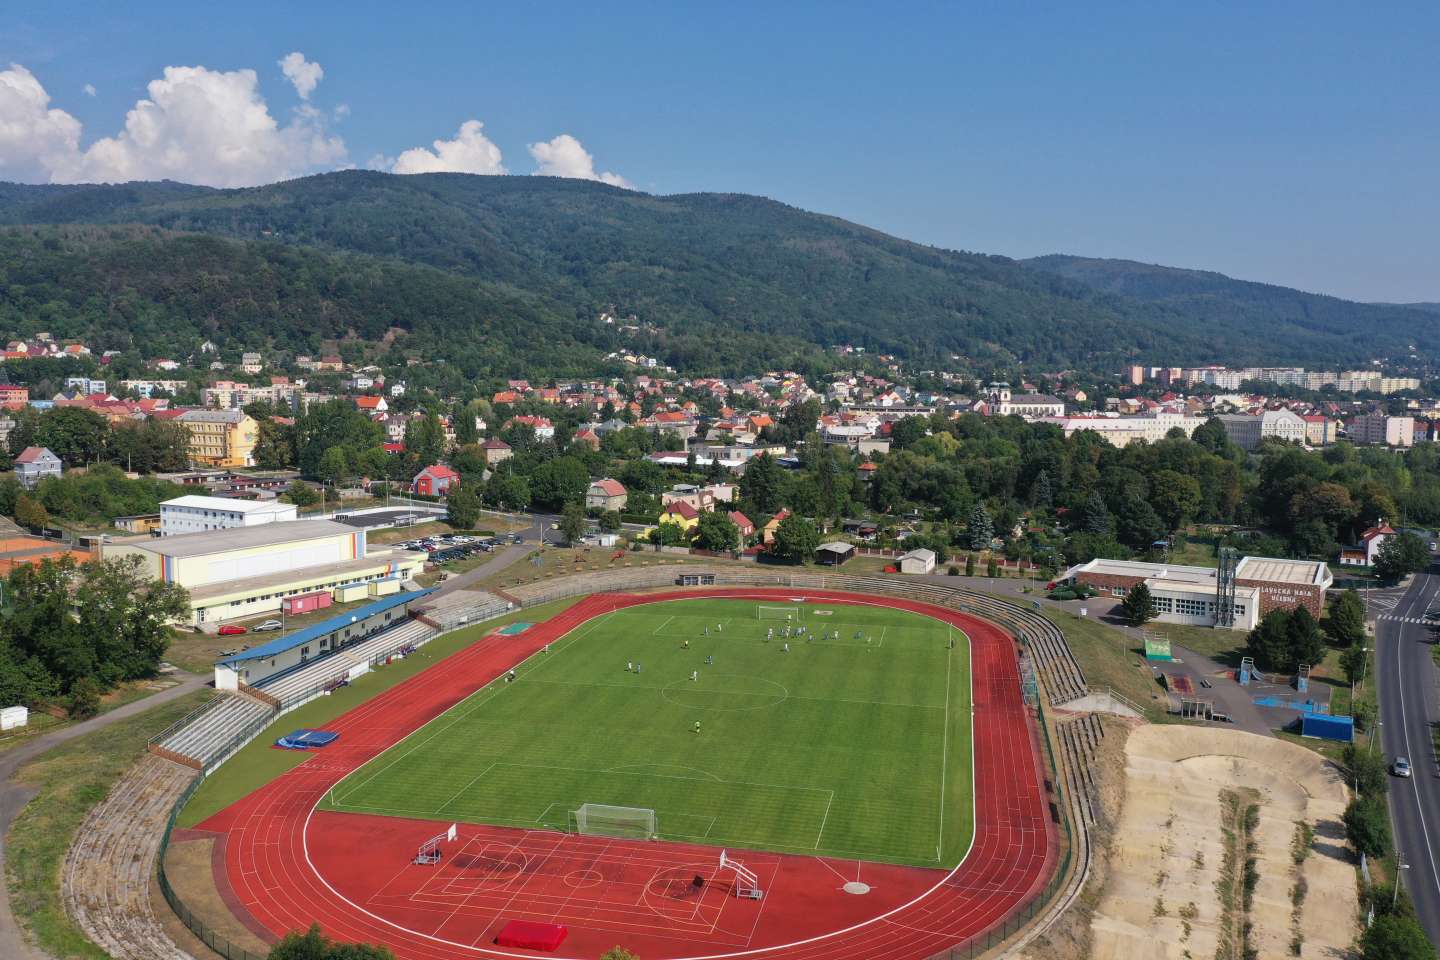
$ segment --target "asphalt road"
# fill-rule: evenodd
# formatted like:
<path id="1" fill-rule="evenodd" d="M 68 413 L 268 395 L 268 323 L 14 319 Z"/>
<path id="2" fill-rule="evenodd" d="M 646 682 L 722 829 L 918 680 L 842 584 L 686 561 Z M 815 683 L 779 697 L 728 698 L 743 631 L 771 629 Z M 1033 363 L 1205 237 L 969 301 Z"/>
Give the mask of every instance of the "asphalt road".
<path id="1" fill-rule="evenodd" d="M 0 754 L 0 956 L 9 960 L 45 960 L 46 955 L 24 941 L 10 907 L 7 885 L 2 881 L 5 876 L 5 843 L 12 822 L 33 796 L 34 788 L 9 780 L 24 763 L 58 745 L 204 687 L 210 678 L 181 672 L 175 675 L 181 681 L 175 686 L 81 723 L 60 728 Z"/>
<path id="2" fill-rule="evenodd" d="M 1417 915 L 1432 942 L 1440 942 L 1440 770 L 1435 761 L 1430 726 L 1440 715 L 1437 710 L 1436 671 L 1431 655 L 1432 635 L 1423 618 L 1430 609 L 1440 610 L 1440 579 L 1433 565 L 1428 572 L 1418 574 L 1391 611 L 1376 620 L 1376 662 L 1382 745 L 1388 759 L 1405 755 L 1414 767 L 1412 779 L 1391 778 L 1389 801 L 1397 848 L 1404 865 L 1402 881 L 1414 901 Z"/>

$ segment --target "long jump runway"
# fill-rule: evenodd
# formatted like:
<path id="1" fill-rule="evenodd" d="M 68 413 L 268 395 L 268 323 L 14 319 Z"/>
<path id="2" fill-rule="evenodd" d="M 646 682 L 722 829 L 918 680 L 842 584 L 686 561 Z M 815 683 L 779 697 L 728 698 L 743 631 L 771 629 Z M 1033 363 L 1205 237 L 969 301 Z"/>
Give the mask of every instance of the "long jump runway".
<path id="1" fill-rule="evenodd" d="M 923 960 L 999 926 L 1041 890 L 1056 866 L 1058 842 L 1048 805 L 1035 730 L 1022 701 L 1013 641 L 997 627 L 963 613 L 919 602 L 831 591 L 737 588 L 679 591 L 653 595 L 596 594 L 523 634 L 489 636 L 326 725 L 342 735 L 337 743 L 204 822 L 197 829 L 222 836 L 215 874 L 248 925 L 274 938 L 317 921 L 334 939 L 385 943 L 403 960 L 548 956 L 492 945 L 499 927 L 514 918 L 564 923 L 571 935 L 556 956 L 591 959 L 618 943 L 650 960 L 727 957 L 784 960 Z M 922 614 L 962 628 L 971 639 L 975 794 L 974 840 L 969 855 L 952 871 L 749 851 L 735 855 L 758 875 L 766 896 L 757 901 L 731 896 L 731 878 L 719 873 L 717 848 L 668 842 L 620 840 L 465 824 L 437 866 L 410 864 L 419 842 L 444 831 L 450 823 L 315 810 L 325 793 L 348 774 L 531 654 L 596 616 L 630 605 L 689 597 L 793 602 L 798 597 L 829 603 L 879 604 Z M 870 886 L 863 896 L 844 892 L 852 880 Z"/>

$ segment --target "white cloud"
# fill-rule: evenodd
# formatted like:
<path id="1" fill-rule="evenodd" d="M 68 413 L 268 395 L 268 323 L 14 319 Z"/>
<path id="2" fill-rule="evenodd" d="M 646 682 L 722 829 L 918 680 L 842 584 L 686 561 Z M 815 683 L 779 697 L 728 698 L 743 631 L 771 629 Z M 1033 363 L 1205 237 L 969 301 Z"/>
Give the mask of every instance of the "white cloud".
<path id="1" fill-rule="evenodd" d="M 534 175 L 541 175 L 592 180 L 632 190 L 633 185 L 622 176 L 612 172 L 597 173 L 594 166 L 594 158 L 575 137 L 567 134 L 562 134 L 549 141 L 529 145 L 528 150 L 538 165 Z"/>
<path id="2" fill-rule="evenodd" d="M 127 114 L 124 129 L 114 137 L 101 138 L 82 152 L 73 150 L 49 167 L 52 182 L 93 182 L 167 178 L 219 187 L 248 186 L 295 177 L 321 168 L 330 169 L 347 158 L 344 141 L 327 133 L 320 113 L 305 105 L 298 109 L 290 123 L 280 126 L 259 91 L 254 70 L 213 71 L 203 67 L 170 67 L 147 87 L 150 98 L 139 100 Z"/>
<path id="3" fill-rule="evenodd" d="M 320 64 L 308 61 L 301 52 L 297 51 L 288 54 L 278 62 L 284 75 L 294 87 L 298 95 L 307 101 L 325 74 Z"/>
<path id="4" fill-rule="evenodd" d="M 93 97 L 97 95 L 96 87 L 93 84 L 87 83 L 82 86 L 83 92 L 88 96 Z"/>
<path id="5" fill-rule="evenodd" d="M 45 180 L 54 164 L 77 151 L 81 132 L 81 123 L 67 112 L 49 107 L 50 97 L 38 79 L 23 66 L 12 63 L 8 70 L 0 71 L 0 180 Z"/>
<path id="6" fill-rule="evenodd" d="M 463 122 L 454 140 L 433 140 L 433 151 L 420 147 L 411 148 L 401 153 L 392 166 L 392 172 L 399 174 L 413 174 L 443 172 L 457 172 L 477 174 L 506 174 L 500 148 L 483 135 L 483 123 L 474 119 Z"/>

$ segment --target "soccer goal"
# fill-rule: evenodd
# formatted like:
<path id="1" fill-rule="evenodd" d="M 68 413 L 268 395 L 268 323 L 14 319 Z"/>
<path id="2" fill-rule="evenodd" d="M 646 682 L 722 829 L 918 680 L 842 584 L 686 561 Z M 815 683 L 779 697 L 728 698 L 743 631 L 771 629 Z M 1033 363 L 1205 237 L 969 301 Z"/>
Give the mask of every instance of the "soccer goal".
<path id="1" fill-rule="evenodd" d="M 756 607 L 758 620 L 766 620 L 798 621 L 800 617 L 800 608 L 792 606 L 765 606 L 761 605 Z"/>
<path id="2" fill-rule="evenodd" d="M 586 803 L 569 813 L 570 831 L 577 834 L 635 839 L 655 839 L 658 835 L 658 822 L 654 809 Z"/>

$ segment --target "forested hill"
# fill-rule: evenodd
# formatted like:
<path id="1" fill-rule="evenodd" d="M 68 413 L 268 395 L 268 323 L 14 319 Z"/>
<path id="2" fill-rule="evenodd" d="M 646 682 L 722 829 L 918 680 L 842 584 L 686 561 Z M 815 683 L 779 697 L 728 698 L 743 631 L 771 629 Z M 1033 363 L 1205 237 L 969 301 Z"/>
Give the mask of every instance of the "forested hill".
<path id="1" fill-rule="evenodd" d="M 342 254 L 371 278 L 402 267 L 434 269 L 404 275 L 423 288 L 453 279 L 492 303 L 492 311 L 473 314 L 452 297 L 449 309 L 400 309 L 360 326 L 422 327 L 458 353 L 479 336 L 522 353 L 521 328 L 499 322 L 507 298 L 531 311 L 536 337 L 554 335 L 604 351 L 621 345 L 655 353 L 682 370 L 721 372 L 763 366 L 814 348 L 848 343 L 925 362 L 961 355 L 981 365 L 1019 362 L 1112 369 L 1118 361 L 1336 364 L 1404 351 L 1409 310 L 1334 303 L 1333 315 L 1298 319 L 1282 304 L 1233 306 L 1198 295 L 1171 298 L 1114 292 L 1085 278 L 1004 258 L 925 247 L 844 221 L 745 195 L 700 194 L 659 197 L 578 180 L 439 174 L 410 177 L 352 170 L 250 189 L 215 190 L 165 182 L 71 187 L 0 185 L 0 224 L 149 224 L 182 233 L 219 234 L 240 241 L 247 256 L 279 264 L 258 310 L 278 315 L 218 333 L 251 346 L 276 336 L 292 282 L 316 264 L 338 270 Z M 188 242 L 172 233 L 153 233 L 148 256 L 111 255 L 104 290 L 133 288 L 173 319 L 194 312 L 167 307 L 165 275 L 178 280 L 185 254 L 169 257 L 165 249 Z M 30 249 L 62 242 L 55 233 L 11 232 L 0 268 L 10 288 Z M 655 328 L 623 343 L 593 322 L 608 307 Z M 133 333 L 113 311 L 95 312 L 93 299 L 84 319 L 101 343 Z M 11 317 L 24 316 L 34 303 L 25 290 L 2 289 Z M 307 250 L 321 259 L 284 261 L 276 249 Z M 89 231 L 84 242 L 103 253 L 107 234 Z M 330 297 L 347 298 L 343 276 L 338 276 Z M 309 327 L 290 332 L 292 343 L 315 335 Z M 192 317 L 173 329 L 185 331 L 205 321 Z M 366 308 L 356 300 L 336 310 Z M 128 232 L 117 244 L 139 242 Z"/>
<path id="2" fill-rule="evenodd" d="M 1281 340 L 1331 336 L 1347 339 L 1365 352 L 1368 343 L 1368 356 L 1403 356 L 1409 343 L 1421 347 L 1439 328 L 1432 304 L 1364 304 L 1269 284 L 1238 280 L 1219 273 L 1154 265 L 1125 260 L 1053 255 L 1019 261 L 1028 268 L 1088 285 L 1096 291 L 1164 306 L 1199 322 L 1228 328 L 1238 322 Z"/>

